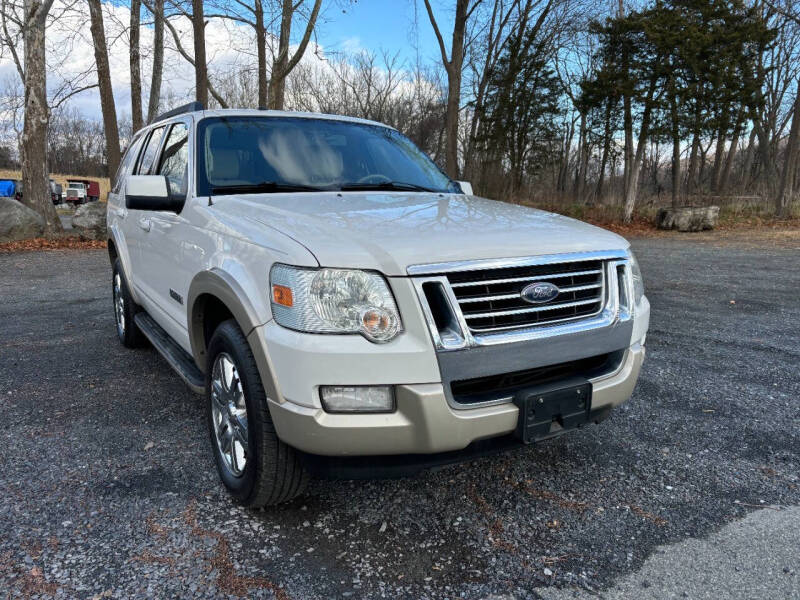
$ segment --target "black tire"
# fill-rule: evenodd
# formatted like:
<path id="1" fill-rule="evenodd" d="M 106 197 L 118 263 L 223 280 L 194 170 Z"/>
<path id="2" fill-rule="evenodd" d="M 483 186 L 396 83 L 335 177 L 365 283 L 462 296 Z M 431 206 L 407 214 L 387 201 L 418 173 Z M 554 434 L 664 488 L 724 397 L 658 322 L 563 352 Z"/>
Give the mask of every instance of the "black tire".
<path id="1" fill-rule="evenodd" d="M 145 346 L 147 342 L 145 337 L 135 324 L 134 317 L 141 309 L 132 299 L 119 259 L 116 259 L 113 266 L 112 285 L 112 297 L 117 334 L 120 341 L 126 348 L 137 348 Z M 117 305 L 121 299 L 121 308 Z"/>
<path id="2" fill-rule="evenodd" d="M 207 421 L 211 445 L 220 478 L 233 497 L 244 506 L 259 507 L 287 502 L 303 492 L 308 480 L 308 475 L 297 452 L 278 438 L 269 412 L 266 394 L 249 343 L 234 320 L 227 320 L 219 325 L 210 340 L 207 355 L 205 392 Z M 235 368 L 233 379 L 241 386 L 247 417 L 247 449 L 244 468 L 238 477 L 223 454 L 216 430 L 212 384 L 215 363 L 220 356 L 232 361 Z M 218 414 L 221 403 L 217 403 Z M 234 382 L 234 396 L 237 389 Z"/>

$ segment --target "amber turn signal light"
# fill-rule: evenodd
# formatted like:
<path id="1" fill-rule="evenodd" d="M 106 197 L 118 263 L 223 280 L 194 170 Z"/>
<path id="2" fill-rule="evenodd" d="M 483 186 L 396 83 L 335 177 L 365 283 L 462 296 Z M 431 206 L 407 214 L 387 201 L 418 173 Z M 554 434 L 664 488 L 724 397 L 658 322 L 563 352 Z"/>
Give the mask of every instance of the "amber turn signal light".
<path id="1" fill-rule="evenodd" d="M 293 307 L 293 297 L 291 288 L 280 285 L 272 285 L 273 299 L 275 303 L 287 307 Z"/>

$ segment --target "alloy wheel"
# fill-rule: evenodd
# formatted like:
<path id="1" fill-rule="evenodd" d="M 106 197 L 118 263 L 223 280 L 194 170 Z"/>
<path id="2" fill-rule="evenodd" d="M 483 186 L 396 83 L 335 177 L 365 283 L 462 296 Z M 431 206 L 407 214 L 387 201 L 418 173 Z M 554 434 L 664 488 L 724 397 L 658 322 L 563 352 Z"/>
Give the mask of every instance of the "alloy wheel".
<path id="1" fill-rule="evenodd" d="M 226 468 L 233 477 L 241 477 L 246 467 L 248 446 L 248 426 L 247 413 L 243 388 L 236 365 L 228 353 L 220 353 L 215 359 L 212 371 L 210 392 L 211 396 L 212 423 L 216 443 Z"/>
<path id="2" fill-rule="evenodd" d="M 124 337 L 126 324 L 125 317 L 125 309 L 124 300 L 121 287 L 122 286 L 120 274 L 115 272 L 113 283 L 113 299 L 115 311 L 115 318 L 118 331 L 120 337 Z"/>

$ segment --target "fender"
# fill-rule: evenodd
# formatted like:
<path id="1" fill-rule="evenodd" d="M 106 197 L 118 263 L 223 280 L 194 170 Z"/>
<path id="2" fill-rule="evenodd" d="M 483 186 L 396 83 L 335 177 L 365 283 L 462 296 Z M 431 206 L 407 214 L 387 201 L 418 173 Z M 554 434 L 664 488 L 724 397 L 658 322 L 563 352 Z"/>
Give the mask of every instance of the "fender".
<path id="1" fill-rule="evenodd" d="M 223 303 L 232 314 L 245 336 L 248 337 L 252 331 L 263 323 L 240 285 L 232 275 L 218 268 L 197 273 L 190 285 L 187 300 L 189 335 L 193 358 L 200 369 L 205 370 L 206 351 L 204 325 L 204 315 L 202 303 L 198 301 L 202 295 L 208 294 L 215 297 Z"/>

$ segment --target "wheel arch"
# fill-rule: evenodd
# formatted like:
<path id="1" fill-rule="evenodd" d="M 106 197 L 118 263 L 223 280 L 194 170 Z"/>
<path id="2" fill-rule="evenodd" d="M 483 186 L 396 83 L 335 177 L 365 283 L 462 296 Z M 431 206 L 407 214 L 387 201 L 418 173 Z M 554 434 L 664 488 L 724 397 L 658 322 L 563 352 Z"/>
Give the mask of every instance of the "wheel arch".
<path id="1" fill-rule="evenodd" d="M 230 274 L 218 269 L 199 272 L 191 283 L 187 299 L 188 323 L 189 335 L 193 358 L 200 369 L 205 372 L 206 352 L 210 338 L 219 323 L 230 318 L 234 319 L 247 339 L 255 328 L 263 324 L 257 313 L 239 284 Z M 258 351 L 256 348 L 252 348 L 255 355 Z"/>

